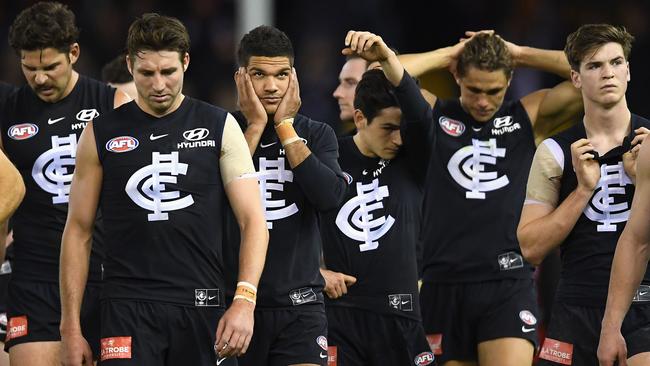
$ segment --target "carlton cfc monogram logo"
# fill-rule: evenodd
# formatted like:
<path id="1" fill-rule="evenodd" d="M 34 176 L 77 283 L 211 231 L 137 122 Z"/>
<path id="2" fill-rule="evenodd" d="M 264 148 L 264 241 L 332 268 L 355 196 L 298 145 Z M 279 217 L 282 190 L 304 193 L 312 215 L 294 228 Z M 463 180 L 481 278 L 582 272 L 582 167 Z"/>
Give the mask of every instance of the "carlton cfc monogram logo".
<path id="1" fill-rule="evenodd" d="M 152 164 L 144 167 L 135 172 L 128 181 L 125 190 L 134 203 L 143 208 L 153 212 L 147 216 L 149 221 L 157 221 L 168 220 L 168 213 L 164 211 L 172 211 L 186 208 L 194 203 L 193 197 L 190 194 L 180 199 L 180 191 L 168 191 L 165 183 L 172 184 L 176 184 L 178 174 L 186 175 L 188 167 L 186 163 L 179 163 L 178 158 L 179 152 L 174 152 L 167 154 L 161 154 L 157 152 L 152 152 Z"/>
<path id="2" fill-rule="evenodd" d="M 287 205 L 285 200 L 271 200 L 272 191 L 284 192 L 284 182 L 293 182 L 293 173 L 289 170 L 285 170 L 285 158 L 279 158 L 276 160 L 268 160 L 265 158 L 260 158 L 259 171 L 256 175 L 259 181 L 261 198 L 265 213 L 265 217 L 267 220 L 267 228 L 272 230 L 273 226 L 272 221 L 279 220 L 291 216 L 299 211 L 295 203 Z M 277 183 L 269 182 L 276 181 Z"/>
<path id="3" fill-rule="evenodd" d="M 77 140 L 76 134 L 71 134 L 65 137 L 51 136 L 52 148 L 46 151 L 37 158 L 32 169 L 32 176 L 34 180 L 39 186 L 43 190 L 54 195 L 52 199 L 53 204 L 67 203 L 69 199 L 70 185 L 73 175 L 75 163 Z"/>
<path id="4" fill-rule="evenodd" d="M 345 235 L 354 240 L 361 242 L 359 246 L 360 251 L 366 251 L 378 248 L 378 240 L 389 231 L 395 221 L 393 217 L 389 215 L 386 217 L 382 216 L 375 219 L 372 211 L 378 210 L 383 208 L 382 200 L 389 196 L 388 186 L 379 186 L 379 179 L 375 179 L 367 185 L 357 181 L 356 187 L 357 195 L 345 203 L 337 215 L 336 220 L 336 225 Z"/>
<path id="5" fill-rule="evenodd" d="M 626 222 L 629 217 L 629 207 L 628 202 L 613 203 L 614 201 L 613 195 L 625 195 L 625 186 L 632 183 L 630 179 L 625 172 L 622 161 L 617 164 L 613 165 L 602 164 L 600 168 L 600 178 L 593 195 L 590 204 L 585 208 L 584 213 L 590 220 L 601 223 L 597 227 L 597 232 L 609 232 L 616 231 L 617 227 L 616 223 Z"/>
<path id="6" fill-rule="evenodd" d="M 485 199 L 485 192 L 493 191 L 499 189 L 509 184 L 509 178 L 505 175 L 498 177 L 498 172 L 485 172 L 485 164 L 495 165 L 498 157 L 505 158 L 506 149 L 497 147 L 496 139 L 490 139 L 487 141 L 481 141 L 476 139 L 472 139 L 472 145 L 465 146 L 458 150 L 450 159 L 447 166 L 452 177 L 459 185 L 468 190 L 466 193 L 466 198 L 471 199 Z"/>

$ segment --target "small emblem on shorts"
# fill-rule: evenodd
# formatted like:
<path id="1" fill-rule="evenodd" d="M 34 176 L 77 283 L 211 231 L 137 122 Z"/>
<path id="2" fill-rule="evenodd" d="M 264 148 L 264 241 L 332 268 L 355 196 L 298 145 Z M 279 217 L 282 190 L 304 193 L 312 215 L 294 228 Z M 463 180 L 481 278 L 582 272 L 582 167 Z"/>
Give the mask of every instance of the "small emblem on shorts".
<path id="1" fill-rule="evenodd" d="M 353 182 L 353 178 L 349 173 L 345 172 L 343 172 L 344 177 L 347 183 L 350 184 Z"/>
<path id="2" fill-rule="evenodd" d="M 321 335 L 322 336 L 318 336 L 316 340 L 317 344 L 325 351 L 329 350 L 328 349 L 328 342 L 326 337 Z"/>
<path id="3" fill-rule="evenodd" d="M 640 285 L 637 290 L 635 295 L 633 299 L 633 302 L 646 302 L 650 301 L 650 286 L 646 285 Z"/>
<path id="4" fill-rule="evenodd" d="M 416 356 L 414 360 L 414 364 L 417 366 L 429 365 L 433 363 L 435 358 L 432 352 L 422 352 Z"/>
<path id="5" fill-rule="evenodd" d="M 337 366 L 337 347 L 335 346 L 329 346 L 328 349 L 327 353 L 328 357 L 327 365 L 330 366 Z"/>
<path id="6" fill-rule="evenodd" d="M 539 354 L 539 358 L 558 363 L 564 365 L 572 365 L 573 344 L 567 343 L 552 339 L 547 337 L 544 341 Z"/>
<path id="7" fill-rule="evenodd" d="M 391 294 L 387 296 L 389 301 L 389 306 L 395 309 L 403 311 L 413 311 L 413 307 L 412 296 L 411 294 Z"/>
<path id="8" fill-rule="evenodd" d="M 311 302 L 317 301 L 317 296 L 313 290 L 313 289 L 309 287 L 305 287 L 297 290 L 292 290 L 289 294 L 290 299 L 291 299 L 294 306 L 300 305 Z"/>
<path id="9" fill-rule="evenodd" d="M 436 355 L 442 355 L 443 352 L 442 347 L 442 340 L 443 336 L 440 332 L 436 334 L 429 334 L 426 336 L 427 340 L 432 352 Z"/>
<path id="10" fill-rule="evenodd" d="M 11 317 L 8 321 L 6 341 L 16 338 L 28 335 L 28 320 L 26 315 L 22 315 L 24 316 Z"/>
<path id="11" fill-rule="evenodd" d="M 195 289 L 195 306 L 220 306 L 220 302 L 219 289 Z"/>
<path id="12" fill-rule="evenodd" d="M 131 359 L 132 343 L 131 335 L 124 337 L 117 337 L 101 338 L 101 361 L 104 361 L 112 359 Z"/>
<path id="13" fill-rule="evenodd" d="M 528 310 L 521 310 L 519 314 L 520 319 L 526 324 L 529 325 L 535 325 L 537 321 L 535 316 Z"/>
<path id="14" fill-rule="evenodd" d="M 501 271 L 505 271 L 523 267 L 523 259 L 521 255 L 515 252 L 509 252 L 498 255 L 498 263 Z"/>

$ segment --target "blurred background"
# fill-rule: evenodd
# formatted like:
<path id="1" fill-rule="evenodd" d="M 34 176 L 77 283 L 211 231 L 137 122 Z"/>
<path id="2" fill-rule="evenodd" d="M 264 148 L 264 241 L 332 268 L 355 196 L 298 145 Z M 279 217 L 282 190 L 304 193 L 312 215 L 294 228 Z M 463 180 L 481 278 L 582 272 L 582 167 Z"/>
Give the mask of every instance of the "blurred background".
<path id="1" fill-rule="evenodd" d="M 190 67 L 186 76 L 185 93 L 231 110 L 236 109 L 236 92 L 232 76 L 236 67 L 235 52 L 241 33 L 262 22 L 272 24 L 286 32 L 293 41 L 303 104 L 301 113 L 335 126 L 338 121 L 338 107 L 332 95 L 344 59 L 340 53 L 347 30 L 369 30 L 382 36 L 388 44 L 403 53 L 422 52 L 453 44 L 468 30 L 494 29 L 504 38 L 517 44 L 552 49 L 562 49 L 567 35 L 582 24 L 604 22 L 625 26 L 636 37 L 631 58 L 631 80 L 627 96 L 631 111 L 650 118 L 650 103 L 646 103 L 645 84 L 650 82 L 648 66 L 650 59 L 650 0 L 588 1 L 552 0 L 463 0 L 426 1 L 406 0 L 334 0 L 320 1 L 298 0 L 86 0 L 62 1 L 75 12 L 81 32 L 81 56 L 76 70 L 100 80 L 102 66 L 123 51 L 128 25 L 140 14 L 152 11 L 181 18 L 189 30 L 192 42 Z M 0 79 L 15 84 L 24 83 L 17 56 L 7 43 L 8 27 L 19 12 L 37 1 L 0 0 Z M 517 69 L 508 97 L 517 98 L 539 88 L 552 86 L 560 81 L 557 77 L 525 69 Z M 452 80 L 446 71 L 424 76 L 422 82 L 443 97 L 453 97 L 458 92 Z"/>

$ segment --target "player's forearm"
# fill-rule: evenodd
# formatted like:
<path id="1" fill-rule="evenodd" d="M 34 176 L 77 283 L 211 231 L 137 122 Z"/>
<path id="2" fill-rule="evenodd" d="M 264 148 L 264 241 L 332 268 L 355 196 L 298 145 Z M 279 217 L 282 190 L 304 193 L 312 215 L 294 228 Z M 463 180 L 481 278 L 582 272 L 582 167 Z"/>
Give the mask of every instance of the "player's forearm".
<path id="1" fill-rule="evenodd" d="M 397 56 L 393 53 L 392 55 L 385 60 L 380 62 L 383 71 L 387 79 L 393 86 L 397 87 L 402 80 L 404 73 L 404 68 Z"/>
<path id="2" fill-rule="evenodd" d="M 89 232 L 85 235 L 81 234 L 77 231 L 66 226 L 61 245 L 60 268 L 61 315 L 60 330 L 62 334 L 67 333 L 75 333 L 81 331 L 80 320 L 80 311 L 87 279 L 89 264 L 89 259 L 92 242 L 92 237 Z"/>
<path id="3" fill-rule="evenodd" d="M 259 217 L 249 218 L 240 223 L 241 236 L 238 280 L 248 282 L 257 287 L 264 267 L 268 243 L 269 236 L 266 222 L 263 216 L 259 214 Z"/>
<path id="4" fill-rule="evenodd" d="M 555 74 L 563 78 L 568 79 L 570 78 L 570 66 L 563 51 L 553 50 L 547 50 L 529 47 L 520 47 L 520 51 L 517 55 L 513 55 L 515 64 L 518 67 L 528 67 Z"/>
<path id="5" fill-rule="evenodd" d="M 8 219 L 19 205 L 23 198 L 25 193 L 25 187 L 22 178 L 19 173 L 11 163 L 7 160 L 5 160 L 0 168 L 1 173 L 0 180 L 0 192 L 2 192 L 0 200 L 0 221 L 4 221 Z"/>
<path id="6" fill-rule="evenodd" d="M 572 230 L 587 204 L 591 193 L 576 189 L 551 213 L 520 226 L 517 231 L 517 235 L 523 256 L 530 263 L 538 266 L 551 251 L 561 245 Z"/>
<path id="7" fill-rule="evenodd" d="M 314 154 L 310 155 L 301 165 L 293 169 L 295 180 L 311 204 L 319 211 L 324 211 L 336 208 L 343 198 L 347 188 L 347 184 L 342 176 L 335 172 L 339 170 L 336 158 L 336 151 L 322 151 L 318 157 Z"/>
<path id="8" fill-rule="evenodd" d="M 251 156 L 253 155 L 258 145 L 264 130 L 264 127 L 256 124 L 250 124 L 244 132 L 244 137 L 249 148 Z"/>
<path id="9" fill-rule="evenodd" d="M 430 71 L 439 70 L 448 68 L 452 59 L 452 47 L 445 47 L 439 49 L 427 52 L 414 54 L 406 54 L 398 56 L 399 60 L 408 73 L 414 77 L 417 77 Z"/>

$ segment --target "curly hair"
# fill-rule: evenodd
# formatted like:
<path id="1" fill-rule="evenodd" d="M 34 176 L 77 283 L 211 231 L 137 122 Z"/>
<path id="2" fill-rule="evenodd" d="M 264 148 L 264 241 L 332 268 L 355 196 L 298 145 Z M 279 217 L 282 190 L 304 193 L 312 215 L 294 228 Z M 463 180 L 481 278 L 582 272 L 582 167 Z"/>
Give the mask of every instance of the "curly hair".
<path id="1" fill-rule="evenodd" d="M 491 34 L 481 33 L 472 38 L 471 40 L 467 41 L 459 58 L 457 66 L 457 70 L 460 76 L 465 76 L 469 67 L 475 67 L 481 70 L 488 71 L 492 71 L 503 70 L 507 78 L 510 79 L 514 67 L 512 57 L 504 41 L 497 34 Z"/>
<path id="2" fill-rule="evenodd" d="M 289 58 L 291 64 L 293 64 L 294 57 L 294 53 L 291 41 L 285 33 L 275 27 L 263 25 L 257 27 L 244 35 L 239 44 L 237 55 L 239 66 L 248 66 L 249 59 L 253 56 L 278 57 L 285 56 Z"/>
<path id="3" fill-rule="evenodd" d="M 39 2 L 23 10 L 16 18 L 9 29 L 9 44 L 18 54 L 22 50 L 32 51 L 49 48 L 53 48 L 62 53 L 66 53 L 70 50 L 70 46 L 78 41 L 79 31 L 75 24 L 75 14 L 66 6 L 57 2 Z"/>
<path id="4" fill-rule="evenodd" d="M 589 54 L 593 54 L 599 48 L 605 44 L 611 42 L 620 44 L 623 50 L 625 59 L 628 60 L 631 52 L 632 44 L 634 37 L 626 31 L 625 27 L 606 24 L 587 24 L 580 27 L 568 36 L 564 50 L 566 56 L 573 70 L 579 71 L 580 65 L 584 58 Z"/>
<path id="5" fill-rule="evenodd" d="M 176 18 L 165 16 L 155 13 L 146 13 L 137 19 L 130 25 L 128 33 L 126 46 L 129 57 L 132 63 L 139 52 L 144 51 L 175 51 L 179 53 L 181 61 L 190 48 L 190 38 L 187 30 L 181 21 Z"/>

